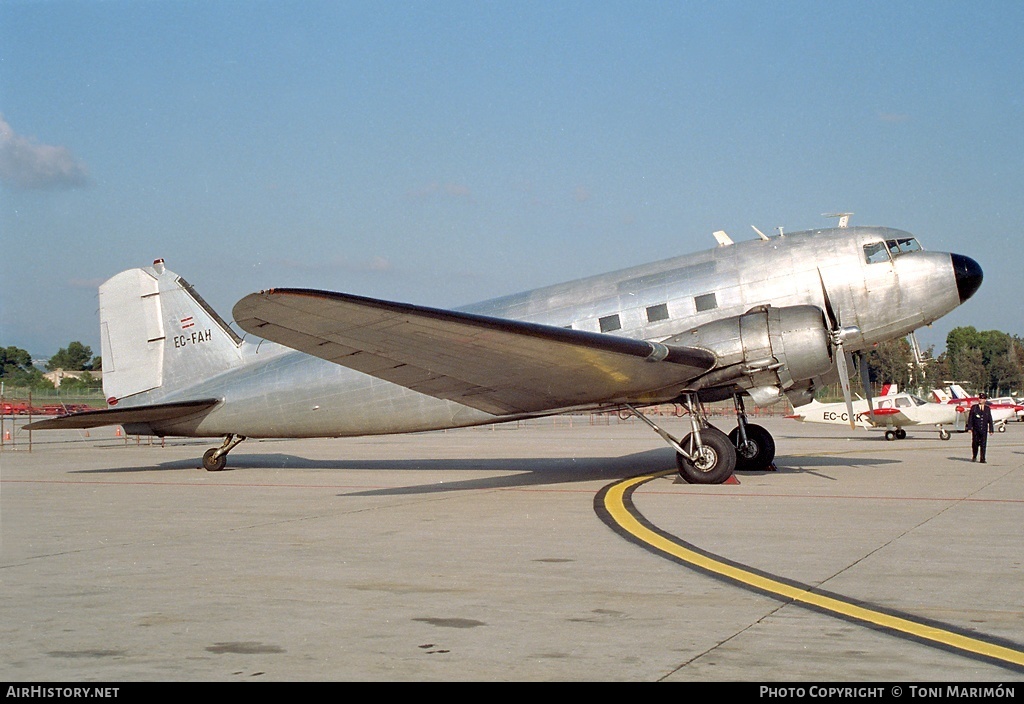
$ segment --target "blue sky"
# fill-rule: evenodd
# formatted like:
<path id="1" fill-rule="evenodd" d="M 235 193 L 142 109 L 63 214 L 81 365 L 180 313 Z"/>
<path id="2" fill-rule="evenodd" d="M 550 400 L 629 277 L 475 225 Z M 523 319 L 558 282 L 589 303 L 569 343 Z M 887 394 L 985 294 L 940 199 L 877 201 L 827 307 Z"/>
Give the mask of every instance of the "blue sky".
<path id="1" fill-rule="evenodd" d="M 228 319 L 234 302 L 249 292 L 275 286 L 312 287 L 446 307 L 712 247 L 712 231 L 724 228 L 737 240 L 755 237 L 751 224 L 767 233 L 828 226 L 822 212 L 853 211 L 853 224 L 892 226 L 913 232 L 927 249 L 961 252 L 980 262 L 986 280 L 974 299 L 917 336 L 942 351 L 948 330 L 963 324 L 1024 335 L 1024 216 L 1020 199 L 1024 191 L 1024 2 L 841 2 L 644 2 L 500 2 L 46 1 L 1 1 L 0 18 L 0 346 L 16 345 L 44 359 L 76 339 L 99 351 L 96 286 L 116 272 L 163 258 Z"/>

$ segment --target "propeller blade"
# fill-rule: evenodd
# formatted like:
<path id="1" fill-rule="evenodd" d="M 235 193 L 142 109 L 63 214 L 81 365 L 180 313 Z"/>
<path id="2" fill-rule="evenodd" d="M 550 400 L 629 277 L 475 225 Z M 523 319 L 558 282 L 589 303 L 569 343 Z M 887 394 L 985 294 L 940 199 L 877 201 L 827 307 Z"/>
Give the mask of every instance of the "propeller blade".
<path id="1" fill-rule="evenodd" d="M 841 340 L 836 346 L 836 351 L 835 349 L 837 369 L 839 373 L 842 390 L 848 413 L 851 429 L 855 429 L 856 425 L 854 416 L 850 382 L 846 356 Z"/>
<path id="2" fill-rule="evenodd" d="M 833 331 L 837 330 L 840 326 L 838 318 L 833 306 L 823 279 L 823 276 L 819 268 L 818 270 L 820 283 L 821 283 L 826 315 L 827 315 L 830 329 Z"/>
<path id="3" fill-rule="evenodd" d="M 873 406 L 870 385 L 869 371 L 866 352 L 862 351 L 859 355 L 859 360 L 860 374 L 864 392 L 864 396 L 867 401 L 869 416 L 873 413 Z"/>
<path id="4" fill-rule="evenodd" d="M 851 430 L 856 428 L 846 355 L 843 344 L 845 338 L 851 334 L 859 334 L 860 330 L 854 326 L 846 328 L 842 327 L 838 314 L 834 308 L 824 282 L 823 276 L 819 267 L 818 271 L 824 302 L 825 310 L 828 320 L 833 347 L 833 352 L 837 369 L 839 375 L 844 398 L 847 408 Z"/>

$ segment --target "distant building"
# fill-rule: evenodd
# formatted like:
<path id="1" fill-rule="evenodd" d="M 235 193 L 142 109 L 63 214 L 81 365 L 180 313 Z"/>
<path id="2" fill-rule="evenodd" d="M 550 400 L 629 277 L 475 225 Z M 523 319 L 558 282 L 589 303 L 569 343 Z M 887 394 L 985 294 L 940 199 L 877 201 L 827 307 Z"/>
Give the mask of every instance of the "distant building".
<path id="1" fill-rule="evenodd" d="M 60 387 L 63 380 L 66 378 L 80 379 L 86 374 L 91 375 L 93 379 L 102 380 L 102 371 L 67 371 L 62 369 L 58 369 L 51 372 L 47 372 L 42 375 L 46 378 L 51 381 L 56 388 Z"/>

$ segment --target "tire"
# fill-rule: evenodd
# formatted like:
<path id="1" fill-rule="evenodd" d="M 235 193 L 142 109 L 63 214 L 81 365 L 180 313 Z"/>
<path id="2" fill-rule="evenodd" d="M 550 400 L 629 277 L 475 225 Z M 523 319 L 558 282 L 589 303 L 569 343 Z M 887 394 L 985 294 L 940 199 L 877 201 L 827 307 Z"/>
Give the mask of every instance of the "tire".
<path id="1" fill-rule="evenodd" d="M 885 439 L 888 441 L 892 441 L 896 440 L 896 435 L 895 431 L 889 430 L 888 429 L 885 433 Z"/>
<path id="2" fill-rule="evenodd" d="M 944 441 L 949 440 L 951 436 L 951 434 L 947 431 L 943 429 L 944 430 L 940 430 L 939 435 L 940 439 Z"/>
<path id="3" fill-rule="evenodd" d="M 730 442 L 736 450 L 736 471 L 764 471 L 773 463 L 776 447 L 773 437 L 764 427 L 750 423 L 746 427 L 747 442 L 745 447 L 739 447 L 739 428 L 734 428 L 729 434 Z"/>
<path id="4" fill-rule="evenodd" d="M 679 475 L 686 482 L 694 484 L 719 484 L 725 482 L 732 475 L 736 465 L 736 451 L 728 436 L 720 430 L 710 426 L 700 431 L 702 446 L 700 455 L 694 463 L 677 453 L 676 458 Z M 688 434 L 680 444 L 685 448 L 689 449 L 692 434 Z"/>
<path id="5" fill-rule="evenodd" d="M 902 440 L 906 438 L 907 434 L 905 430 L 906 429 L 900 428 L 896 430 L 896 438 L 900 440 Z"/>
<path id="6" fill-rule="evenodd" d="M 224 454 L 215 459 L 213 455 L 217 452 L 217 448 L 211 448 L 204 453 L 203 458 L 203 467 L 208 471 L 221 471 L 225 468 L 227 460 L 227 455 Z"/>

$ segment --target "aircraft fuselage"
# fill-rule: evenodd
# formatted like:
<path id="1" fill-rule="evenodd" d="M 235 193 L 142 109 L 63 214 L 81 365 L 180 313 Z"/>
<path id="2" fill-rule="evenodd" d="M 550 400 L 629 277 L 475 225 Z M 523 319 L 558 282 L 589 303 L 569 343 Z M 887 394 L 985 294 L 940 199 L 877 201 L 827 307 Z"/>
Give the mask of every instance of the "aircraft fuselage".
<path id="1" fill-rule="evenodd" d="M 886 228 L 852 227 L 809 231 L 743 242 L 485 301 L 459 309 L 468 313 L 660 342 L 710 322 L 742 314 L 759 305 L 779 307 L 808 305 L 826 308 L 825 295 L 842 326 L 858 328 L 845 342 L 848 353 L 908 333 L 950 312 L 966 298 L 962 273 L 958 275 L 956 255 L 920 250 L 909 233 Z M 241 364 L 184 388 L 170 383 L 123 399 L 125 405 L 164 403 L 186 398 L 222 398 L 223 403 L 201 417 L 126 427 L 126 432 L 203 436 L 294 437 L 345 436 L 410 432 L 491 423 L 524 416 L 491 414 L 450 400 L 439 399 L 269 342 L 243 341 L 236 345 Z M 191 356 L 202 367 L 205 330 L 191 330 L 168 336 L 162 353 L 170 369 L 189 369 Z M 887 243 L 912 243 L 907 250 L 890 253 Z M 173 282 L 160 280 L 160 292 L 171 291 Z"/>

